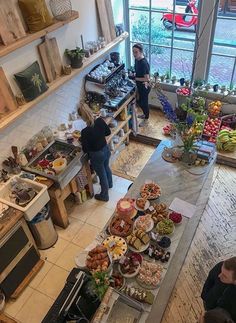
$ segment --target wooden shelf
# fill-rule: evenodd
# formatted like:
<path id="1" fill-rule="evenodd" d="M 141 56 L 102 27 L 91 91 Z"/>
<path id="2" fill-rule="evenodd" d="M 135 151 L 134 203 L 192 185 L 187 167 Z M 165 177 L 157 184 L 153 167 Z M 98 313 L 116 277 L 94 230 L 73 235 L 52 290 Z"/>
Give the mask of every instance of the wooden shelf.
<path id="1" fill-rule="evenodd" d="M 76 11 L 72 11 L 72 13 L 71 17 L 66 20 L 62 21 L 55 20 L 53 24 L 49 26 L 44 29 L 34 33 L 29 33 L 24 37 L 17 40 L 13 43 L 9 45 L 5 46 L 6 45 L 0 45 L 0 57 L 1 57 L 5 56 L 19 48 L 20 48 L 44 36 L 53 31 L 54 31 L 76 19 L 79 17 L 79 13 Z"/>
<path id="2" fill-rule="evenodd" d="M 119 143 L 117 143 L 114 147 L 114 151 L 112 151 L 112 153 L 113 155 L 116 151 L 125 140 L 127 140 L 127 139 L 129 136 L 131 132 L 131 130 L 130 130 L 126 133 L 125 133 L 124 137 L 121 137 L 121 141 L 120 139 Z"/>
<path id="3" fill-rule="evenodd" d="M 95 61 L 103 56 L 113 48 L 128 37 L 128 33 L 125 32 L 103 48 L 94 54 L 89 57 L 90 58 L 85 59 L 82 67 L 78 69 L 73 69 L 71 75 L 64 75 L 58 78 L 54 81 L 48 84 L 48 90 L 34 100 L 20 107 L 16 110 L 0 120 L 0 130 L 6 128 L 9 124 L 13 122 L 20 117 L 20 116 L 40 102 L 45 98 L 51 94 L 62 85 L 81 73 L 82 71 L 95 62 Z M 121 112 L 118 112 L 120 109 L 114 113 L 117 115 Z"/>
<path id="4" fill-rule="evenodd" d="M 131 118 L 131 114 L 126 120 L 118 122 L 118 126 L 115 128 L 113 130 L 110 136 L 108 137 L 107 142 L 108 143 L 110 143 L 112 138 L 126 125 Z"/>

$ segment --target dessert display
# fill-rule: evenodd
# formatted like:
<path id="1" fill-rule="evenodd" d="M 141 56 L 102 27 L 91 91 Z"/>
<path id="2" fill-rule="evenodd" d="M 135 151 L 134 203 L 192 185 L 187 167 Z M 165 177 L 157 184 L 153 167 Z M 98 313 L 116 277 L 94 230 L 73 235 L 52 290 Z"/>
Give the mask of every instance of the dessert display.
<path id="1" fill-rule="evenodd" d="M 119 290 L 120 289 L 125 285 L 125 278 L 118 272 L 114 272 L 111 277 L 111 281 L 110 285 L 114 288 Z"/>
<path id="2" fill-rule="evenodd" d="M 138 229 L 133 231 L 132 234 L 127 237 L 127 243 L 129 244 L 129 248 L 134 251 L 142 252 L 147 249 L 148 246 L 150 241 L 150 238 L 148 234 L 142 230 Z"/>
<path id="3" fill-rule="evenodd" d="M 164 249 L 166 249 L 170 247 L 171 243 L 171 239 L 168 237 L 164 236 L 158 241 L 157 242 L 158 246 L 159 246 Z"/>
<path id="4" fill-rule="evenodd" d="M 144 211 L 148 209 L 150 205 L 150 203 L 147 199 L 140 197 L 138 198 L 137 198 L 135 202 L 135 206 L 137 210 Z"/>
<path id="5" fill-rule="evenodd" d="M 141 262 L 142 264 L 142 256 L 136 253 L 132 253 L 128 255 L 121 258 L 119 262 L 119 270 L 121 274 L 125 277 L 129 278 L 134 277 L 137 275 L 140 268 Z"/>
<path id="6" fill-rule="evenodd" d="M 127 250 L 127 246 L 126 242 L 123 238 L 118 236 L 112 235 L 113 236 L 108 236 L 103 242 L 103 246 L 105 246 L 112 257 L 112 258 L 114 261 L 119 259 L 125 254 Z"/>
<path id="7" fill-rule="evenodd" d="M 155 183 L 146 183 L 141 187 L 140 194 L 142 198 L 149 199 L 157 199 L 161 194 L 161 190 L 159 185 Z"/>
<path id="8" fill-rule="evenodd" d="M 180 213 L 176 212 L 175 213 L 174 211 L 169 214 L 169 219 L 171 220 L 176 224 L 180 224 L 182 221 L 182 215 Z"/>
<path id="9" fill-rule="evenodd" d="M 136 279 L 141 286 L 145 285 L 145 288 L 156 288 L 159 283 L 160 283 L 161 279 L 161 274 L 163 270 L 163 268 L 161 265 L 149 262 L 144 260 L 142 263 L 141 267 Z"/>
<path id="10" fill-rule="evenodd" d="M 158 246 L 152 245 L 150 245 L 147 250 L 146 249 L 144 253 L 150 258 L 153 259 L 155 259 L 157 262 L 158 260 L 164 263 L 169 261 L 170 256 L 170 252 L 168 251 L 167 253 L 165 250 Z"/>
<path id="11" fill-rule="evenodd" d="M 160 204 L 154 203 L 147 211 L 148 214 L 151 214 L 153 220 L 155 224 L 156 224 L 164 219 L 168 218 L 169 213 L 167 205 L 164 203 L 158 203 Z"/>
<path id="12" fill-rule="evenodd" d="M 122 292 L 128 296 L 129 296 L 134 299 L 140 302 L 146 303 L 150 305 L 152 305 L 154 301 L 154 295 L 149 291 L 139 288 L 132 286 L 125 286 L 125 287 L 121 289 L 121 293 Z"/>
<path id="13" fill-rule="evenodd" d="M 107 248 L 101 245 L 99 245 L 88 252 L 86 263 L 87 268 L 91 271 L 107 271 L 110 264 L 111 264 L 110 261 L 108 253 Z"/>
<path id="14" fill-rule="evenodd" d="M 161 221 L 157 224 L 156 229 L 157 233 L 161 235 L 168 235 L 173 233 L 174 231 L 174 224 L 172 220 L 168 219 L 165 219 Z"/>
<path id="15" fill-rule="evenodd" d="M 129 198 L 123 198 L 119 200 L 116 207 L 118 215 L 121 215 L 132 218 L 135 216 L 136 216 L 137 212 L 134 205 L 134 200 Z"/>
<path id="16" fill-rule="evenodd" d="M 154 223 L 151 215 L 150 214 L 146 214 L 148 215 L 140 216 L 138 217 L 135 222 L 135 228 L 137 229 L 141 229 L 143 231 L 148 232 L 152 230 L 154 226 Z"/>
<path id="17" fill-rule="evenodd" d="M 113 218 L 110 224 L 110 233 L 117 236 L 124 237 L 129 236 L 127 235 L 131 234 L 133 227 L 133 221 L 128 217 L 120 216 L 118 215 Z"/>

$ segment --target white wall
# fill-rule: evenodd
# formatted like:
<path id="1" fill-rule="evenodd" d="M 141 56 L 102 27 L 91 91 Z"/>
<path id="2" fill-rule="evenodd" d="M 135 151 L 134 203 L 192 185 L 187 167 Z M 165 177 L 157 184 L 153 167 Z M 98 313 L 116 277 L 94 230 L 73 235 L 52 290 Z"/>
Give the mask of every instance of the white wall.
<path id="1" fill-rule="evenodd" d="M 68 118 L 68 113 L 75 109 L 80 97 L 81 89 L 83 89 L 83 77 L 89 72 L 92 67 L 90 67 L 82 73 L 82 74 L 68 82 L 51 95 L 45 99 L 2 131 L 0 131 L 0 169 L 1 163 L 5 158 L 11 154 L 11 146 L 14 145 L 21 147 L 37 132 L 47 125 L 58 125 L 67 122 Z M 63 55 L 65 48 L 72 48 L 76 46 L 81 46 L 80 35 L 82 34 L 84 38 L 84 42 L 97 39 L 99 35 L 99 31 L 95 0 L 72 0 L 73 9 L 79 11 L 79 19 L 76 20 L 56 31 L 50 34 L 50 38 L 56 36 L 61 55 Z M 3 68 L 10 84 L 15 93 L 20 92 L 13 78 L 13 74 L 22 70 L 39 58 L 36 46 L 40 43 L 40 39 L 0 59 L 0 64 Z M 94 65 L 98 63 L 96 61 Z"/>

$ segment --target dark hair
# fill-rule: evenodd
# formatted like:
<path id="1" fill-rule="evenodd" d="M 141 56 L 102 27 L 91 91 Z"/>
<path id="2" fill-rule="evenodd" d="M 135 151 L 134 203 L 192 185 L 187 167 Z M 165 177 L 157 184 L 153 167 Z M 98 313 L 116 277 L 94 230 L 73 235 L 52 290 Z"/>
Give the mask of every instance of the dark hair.
<path id="1" fill-rule="evenodd" d="M 233 271 L 233 279 L 236 280 L 236 257 L 231 257 L 233 258 L 230 258 L 224 261 L 224 267 L 228 270 Z"/>
<path id="2" fill-rule="evenodd" d="M 221 308 L 215 308 L 215 309 L 207 311 L 204 315 L 204 323 L 234 323 L 234 322 L 231 317 L 229 313 L 225 310 Z"/>
<path id="3" fill-rule="evenodd" d="M 139 49 L 142 54 L 143 52 L 143 45 L 141 43 L 137 43 L 133 45 L 133 48 L 135 48 Z"/>

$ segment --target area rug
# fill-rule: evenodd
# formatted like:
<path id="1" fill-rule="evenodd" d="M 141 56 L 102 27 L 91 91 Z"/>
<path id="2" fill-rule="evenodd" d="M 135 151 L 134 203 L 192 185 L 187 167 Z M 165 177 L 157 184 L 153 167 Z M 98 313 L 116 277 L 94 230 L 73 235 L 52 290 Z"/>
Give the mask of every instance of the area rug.
<path id="1" fill-rule="evenodd" d="M 112 162 L 112 171 L 114 175 L 118 176 L 134 181 L 135 179 L 140 173 L 153 153 L 155 149 L 155 147 L 140 143 L 132 141 L 131 140 L 129 146 L 124 146 L 117 156 Z"/>

